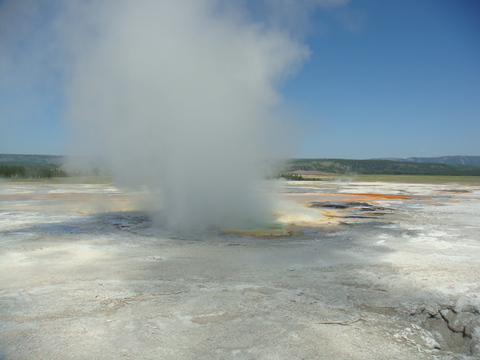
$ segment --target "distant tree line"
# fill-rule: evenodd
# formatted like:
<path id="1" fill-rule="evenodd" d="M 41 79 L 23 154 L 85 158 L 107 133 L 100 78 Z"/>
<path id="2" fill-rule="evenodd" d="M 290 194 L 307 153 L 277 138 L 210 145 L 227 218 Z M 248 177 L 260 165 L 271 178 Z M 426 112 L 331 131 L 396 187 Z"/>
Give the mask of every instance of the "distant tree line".
<path id="1" fill-rule="evenodd" d="M 287 166 L 287 171 L 291 172 L 300 170 L 307 171 L 317 171 L 340 174 L 352 174 L 411 175 L 434 175 L 473 176 L 480 176 L 480 166 L 475 166 L 457 165 L 438 163 L 421 163 L 407 162 L 388 160 L 361 160 L 339 159 L 294 159 L 289 162 Z"/>
<path id="2" fill-rule="evenodd" d="M 0 165 L 0 177 L 5 178 L 12 178 L 16 179 L 21 178 L 44 178 L 61 177 L 65 177 L 68 175 L 66 171 L 56 166 L 34 166 L 12 165 Z"/>
<path id="3" fill-rule="evenodd" d="M 293 173 L 282 173 L 277 177 L 292 181 L 302 181 L 309 180 L 307 179 L 301 175 Z"/>
<path id="4" fill-rule="evenodd" d="M 295 181 L 310 180 L 301 175 L 293 172 L 298 171 L 313 171 L 325 173 L 348 175 L 360 174 L 371 175 L 442 175 L 465 176 L 480 176 L 480 166 L 462 165 L 439 163 L 431 163 L 409 162 L 379 159 L 369 160 L 335 159 L 291 159 L 280 173 L 275 172 L 270 175 L 266 175 L 267 178 L 276 178 L 280 177 Z M 77 171 L 70 169 L 68 173 L 62 164 L 56 163 L 46 163 L 50 158 L 43 156 L 22 156 L 20 162 L 14 162 L 10 159 L 4 159 L 3 165 L 0 153 L 0 178 L 47 178 L 86 175 L 101 175 L 108 174 L 97 166 L 85 171 Z"/>
<path id="5" fill-rule="evenodd" d="M 23 166 L 18 166 L 16 165 L 12 166 L 4 165 L 0 165 L 0 177 L 9 178 L 14 178 L 21 177 L 21 178 L 25 177 L 26 173 L 26 168 Z"/>

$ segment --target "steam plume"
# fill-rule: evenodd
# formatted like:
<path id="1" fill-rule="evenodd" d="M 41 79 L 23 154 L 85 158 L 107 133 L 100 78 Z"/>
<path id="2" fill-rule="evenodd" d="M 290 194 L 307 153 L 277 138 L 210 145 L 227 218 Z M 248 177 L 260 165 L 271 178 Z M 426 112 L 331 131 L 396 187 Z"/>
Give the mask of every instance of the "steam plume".
<path id="1" fill-rule="evenodd" d="M 168 227 L 173 229 L 202 231 L 210 226 L 238 226 L 253 219 L 264 219 L 268 213 L 268 206 L 255 190 L 260 177 L 262 161 L 271 154 L 269 132 L 273 125 L 270 110 L 280 100 L 274 85 L 306 56 L 306 49 L 291 40 L 283 33 L 266 29 L 260 25 L 249 23 L 235 12 L 219 7 L 215 1 L 164 1 L 142 0 L 105 2 L 83 13 L 96 14 L 96 18 L 88 17 L 84 23 L 90 26 L 88 38 L 83 38 L 75 58 L 72 81 L 69 88 L 70 119 L 95 135 L 96 142 L 102 145 L 118 179 L 134 185 L 145 184 L 151 189 L 161 191 L 161 199 Z"/>
<path id="2" fill-rule="evenodd" d="M 35 1 L 19 0 L 24 13 L 34 13 L 44 17 L 36 23 L 49 36 L 39 37 L 42 43 L 35 46 L 35 55 L 41 54 L 42 59 L 54 58 L 55 69 L 59 74 L 60 91 L 66 99 L 66 115 L 74 132 L 74 152 L 100 151 L 109 161 L 118 180 L 129 185 L 146 186 L 154 193 L 159 193 L 167 225 L 173 229 L 201 231 L 211 226 L 223 227 L 238 226 L 253 219 L 261 219 L 268 215 L 268 205 L 256 192 L 257 181 L 261 178 L 262 162 L 280 150 L 273 138 L 276 125 L 271 111 L 280 100 L 277 88 L 283 79 L 294 72 L 308 56 L 308 49 L 269 21 L 253 20 L 244 6 L 249 1 L 191 0 L 149 0 L 49 1 L 42 11 Z M 310 7 L 315 3 L 345 2 L 330 0 L 308 2 Z M 52 38 L 45 54 L 38 50 Z M 32 7 L 36 11 L 24 11 Z"/>

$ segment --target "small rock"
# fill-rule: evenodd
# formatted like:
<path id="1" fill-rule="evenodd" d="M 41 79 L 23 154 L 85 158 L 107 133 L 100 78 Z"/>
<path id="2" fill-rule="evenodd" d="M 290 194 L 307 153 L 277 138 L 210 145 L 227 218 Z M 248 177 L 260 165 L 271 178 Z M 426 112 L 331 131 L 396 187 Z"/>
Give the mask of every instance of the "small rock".
<path id="1" fill-rule="evenodd" d="M 476 294 L 470 294 L 470 296 L 464 296 L 458 299 L 455 305 L 454 310 L 454 311 L 459 313 L 462 312 L 480 313 L 480 298 L 477 297 Z"/>
<path id="2" fill-rule="evenodd" d="M 470 325 L 474 323 L 477 317 L 473 314 L 468 312 L 462 312 L 460 313 L 459 313 L 455 316 L 453 321 L 449 322 L 450 327 L 456 332 L 463 332 L 466 326 Z"/>
<path id="3" fill-rule="evenodd" d="M 426 304 L 425 312 L 426 312 L 432 317 L 436 316 L 439 312 L 440 310 L 440 306 L 437 304 L 428 304 L 427 306 Z"/>
<path id="4" fill-rule="evenodd" d="M 467 337 L 472 338 L 472 335 L 475 329 L 475 326 L 473 324 L 469 324 L 465 326 L 464 331 L 464 335 Z"/>
<path id="5" fill-rule="evenodd" d="M 440 312 L 442 316 L 447 322 L 450 325 L 454 320 L 456 315 L 455 312 L 450 309 L 444 309 L 440 311 Z"/>

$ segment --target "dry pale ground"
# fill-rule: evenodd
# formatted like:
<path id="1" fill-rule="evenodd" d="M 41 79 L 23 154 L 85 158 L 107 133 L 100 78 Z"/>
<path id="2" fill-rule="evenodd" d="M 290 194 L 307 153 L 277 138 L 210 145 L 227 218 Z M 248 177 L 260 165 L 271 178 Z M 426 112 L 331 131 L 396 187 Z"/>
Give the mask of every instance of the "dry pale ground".
<path id="1" fill-rule="evenodd" d="M 480 186 L 448 184 L 353 183 L 298 182 L 288 184 L 277 214 L 286 227 L 284 235 L 257 236 L 218 232 L 203 236 L 178 237 L 151 226 L 148 214 L 134 210 L 142 194 L 126 194 L 109 185 L 93 184 L 3 183 L 0 190 L 0 359 L 416 359 L 458 359 L 480 357 Z"/>

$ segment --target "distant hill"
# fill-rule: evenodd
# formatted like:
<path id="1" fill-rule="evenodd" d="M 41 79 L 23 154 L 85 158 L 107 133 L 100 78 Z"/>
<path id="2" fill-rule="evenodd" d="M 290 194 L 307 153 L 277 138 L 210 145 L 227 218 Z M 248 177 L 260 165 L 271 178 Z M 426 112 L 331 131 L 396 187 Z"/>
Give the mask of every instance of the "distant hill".
<path id="1" fill-rule="evenodd" d="M 480 176 L 480 156 L 445 156 L 444 157 L 430 158 L 386 159 L 357 160 L 351 159 L 293 159 L 288 161 L 285 168 L 284 172 L 309 171 L 342 174 L 372 174 L 415 175 L 449 175 L 460 176 L 464 175 L 475 176 Z M 48 177 L 67 176 L 63 156 L 43 155 L 14 155 L 0 154 L 0 177 L 15 178 Z"/>
<path id="2" fill-rule="evenodd" d="M 425 163 L 408 161 L 390 160 L 363 160 L 341 159 L 294 159 L 289 161 L 286 167 L 286 171 L 292 172 L 297 171 L 313 171 L 329 173 L 346 174 L 382 174 L 405 175 L 445 175 L 462 176 L 460 175 L 480 176 L 480 167 L 476 166 L 439 163 Z"/>
<path id="3" fill-rule="evenodd" d="M 9 154 L 0 154 L 0 165 L 17 166 L 22 166 L 47 165 L 47 166 L 51 165 L 62 166 L 64 162 L 64 157 L 55 155 L 31 155 Z"/>
<path id="4" fill-rule="evenodd" d="M 416 157 L 402 158 L 398 158 L 378 159 L 381 160 L 389 160 L 406 162 L 429 163 L 439 163 L 457 165 L 480 166 L 480 156 L 467 156 L 460 155 L 456 156 L 452 156 L 432 157 Z"/>

